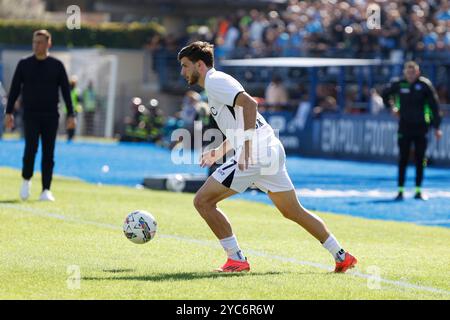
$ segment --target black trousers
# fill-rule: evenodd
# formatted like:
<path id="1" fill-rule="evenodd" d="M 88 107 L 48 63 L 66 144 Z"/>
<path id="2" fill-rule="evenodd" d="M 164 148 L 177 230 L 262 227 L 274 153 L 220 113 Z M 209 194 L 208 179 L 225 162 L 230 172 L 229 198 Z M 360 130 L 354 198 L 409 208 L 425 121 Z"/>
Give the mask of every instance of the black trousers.
<path id="1" fill-rule="evenodd" d="M 398 170 L 398 186 L 403 187 L 405 183 L 406 171 L 408 163 L 411 147 L 414 143 L 414 155 L 416 171 L 416 177 L 415 182 L 417 187 L 420 187 L 422 184 L 424 173 L 424 169 L 426 165 L 425 156 L 426 151 L 427 147 L 427 140 L 426 133 L 422 132 L 418 133 L 405 133 L 399 132 L 398 135 L 399 157 Z"/>
<path id="2" fill-rule="evenodd" d="M 25 148 L 23 158 L 22 177 L 28 181 L 33 176 L 35 159 L 39 143 L 39 138 L 41 138 L 42 148 L 42 160 L 41 164 L 42 180 L 42 190 L 46 189 L 50 190 L 54 165 L 54 152 L 58 126 L 59 119 L 59 115 L 25 115 L 24 120 Z"/>

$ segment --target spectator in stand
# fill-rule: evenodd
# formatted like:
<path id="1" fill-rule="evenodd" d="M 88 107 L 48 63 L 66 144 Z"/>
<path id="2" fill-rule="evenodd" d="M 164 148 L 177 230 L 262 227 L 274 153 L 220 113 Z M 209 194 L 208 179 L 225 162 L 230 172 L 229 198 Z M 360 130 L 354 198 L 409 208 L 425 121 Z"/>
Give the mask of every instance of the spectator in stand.
<path id="1" fill-rule="evenodd" d="M 441 3 L 441 7 L 435 16 L 437 20 L 442 20 L 449 21 L 450 19 L 450 2 L 447 0 L 442 0 Z"/>
<path id="2" fill-rule="evenodd" d="M 335 114 L 339 112 L 338 106 L 335 98 L 331 96 L 328 96 L 323 99 L 321 103 L 313 109 L 313 116 L 316 118 L 320 117 L 324 114 Z"/>
<path id="3" fill-rule="evenodd" d="M 200 94 L 192 90 L 188 90 L 183 99 L 181 110 L 181 118 L 184 124 L 184 128 L 188 130 L 192 133 L 194 128 L 194 122 L 197 117 L 197 105 L 201 100 Z"/>
<path id="4" fill-rule="evenodd" d="M 422 39 L 426 50 L 432 51 L 435 50 L 437 44 L 438 36 L 436 32 L 434 31 L 434 27 L 432 23 L 428 23 L 425 25 L 426 31 L 426 32 L 423 37 L 423 39 Z"/>
<path id="5" fill-rule="evenodd" d="M 446 28 L 440 24 L 437 24 L 439 25 L 435 28 L 436 38 L 435 50 L 439 52 L 448 51 L 448 42 L 450 39 L 448 38 L 450 35 L 450 31 L 446 30 Z M 445 53 L 449 54 L 449 51 Z"/>
<path id="6" fill-rule="evenodd" d="M 258 43 L 262 42 L 263 38 L 263 34 L 265 29 L 269 24 L 269 23 L 266 18 L 264 13 L 258 11 L 258 10 L 255 9 L 250 11 L 250 16 L 252 20 L 250 24 L 249 33 L 250 33 L 249 37 L 251 42 L 258 42 Z"/>
<path id="7" fill-rule="evenodd" d="M 446 46 L 446 50 L 450 50 L 450 20 L 449 20 L 444 24 L 443 25 L 443 29 L 446 30 L 444 37 L 444 42 Z"/>
<path id="8" fill-rule="evenodd" d="M 383 28 L 381 30 L 381 34 L 380 43 L 383 55 L 386 58 L 390 58 L 390 54 L 391 52 L 400 48 L 400 40 L 403 34 L 406 29 L 406 25 L 400 16 L 399 11 L 395 9 L 391 11 L 387 12 L 386 20 L 383 24 Z M 394 9 L 396 7 L 393 5 Z"/>
<path id="9" fill-rule="evenodd" d="M 440 60 L 447 57 L 450 49 L 450 0 L 418 0 L 386 1 L 360 0 L 350 1 L 338 0 L 334 1 L 288 0 L 284 6 L 280 4 L 269 6 L 265 9 L 239 10 L 226 17 L 212 18 L 195 32 L 190 34 L 190 41 L 196 39 L 207 41 L 214 38 L 216 59 L 288 56 L 296 57 L 300 56 L 346 58 L 386 58 L 402 60 L 414 58 L 419 60 L 428 59 Z M 185 43 L 183 39 L 176 39 L 170 36 L 155 36 L 148 45 L 154 52 L 153 58 L 167 58 L 169 51 L 174 52 L 177 45 Z M 370 29 L 367 25 L 367 6 L 377 4 L 381 10 L 382 29 Z M 334 89 L 329 89 L 322 95 L 317 95 L 317 107 L 329 97 L 338 97 Z M 372 96 L 368 90 L 364 101 L 359 94 L 357 102 L 367 103 Z M 444 72 L 436 71 L 439 82 L 447 81 Z M 352 105 L 355 112 L 354 99 L 345 105 Z"/>
<path id="10" fill-rule="evenodd" d="M 230 54 L 235 49 L 237 41 L 240 36 L 240 34 L 239 25 L 236 18 L 233 18 L 225 35 L 223 45 L 223 49 Z"/>
<path id="11" fill-rule="evenodd" d="M 206 35 L 203 28 L 198 28 L 198 34 L 191 34 L 189 41 L 214 39 L 217 52 L 216 56 L 222 58 L 243 58 L 277 56 L 299 56 L 304 55 L 361 58 L 391 57 L 394 52 L 397 57 L 405 56 L 412 57 L 430 50 L 444 42 L 448 51 L 450 23 L 449 0 L 435 0 L 429 2 L 425 0 L 397 1 L 371 1 L 367 0 L 349 1 L 338 0 L 334 1 L 290 0 L 284 8 L 277 6 L 269 6 L 267 11 L 253 9 L 249 11 L 239 10 L 228 17 L 212 18 L 209 22 L 211 31 Z M 164 37 L 154 36 L 147 46 L 153 53 L 155 60 L 166 51 L 173 52 L 176 46 L 186 42 L 169 36 Z M 367 7 L 375 3 L 380 6 L 383 29 L 368 29 L 367 24 Z"/>
<path id="12" fill-rule="evenodd" d="M 274 75 L 271 82 L 266 89 L 265 94 L 265 101 L 267 106 L 271 108 L 276 110 L 286 106 L 289 100 L 288 92 L 284 85 L 283 85 L 281 77 L 278 75 Z"/>
<path id="13" fill-rule="evenodd" d="M 250 58 L 251 56 L 251 49 L 250 45 L 251 43 L 250 38 L 250 34 L 248 30 L 243 30 L 241 35 L 236 45 L 235 51 L 233 55 L 234 58 Z"/>

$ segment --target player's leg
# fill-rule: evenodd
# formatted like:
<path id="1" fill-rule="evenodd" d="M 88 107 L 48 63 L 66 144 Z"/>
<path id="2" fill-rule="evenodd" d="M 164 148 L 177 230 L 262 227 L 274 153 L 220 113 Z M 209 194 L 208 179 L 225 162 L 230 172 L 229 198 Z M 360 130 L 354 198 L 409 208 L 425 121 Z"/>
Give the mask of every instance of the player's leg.
<path id="1" fill-rule="evenodd" d="M 415 199 L 426 200 L 426 198 L 422 195 L 421 191 L 422 181 L 423 183 L 424 170 L 426 163 L 425 155 L 427 146 L 427 139 L 425 135 L 422 135 L 415 137 L 414 141 L 415 147 L 415 155 L 416 177 L 415 181 L 416 185 Z"/>
<path id="2" fill-rule="evenodd" d="M 323 221 L 321 218 L 307 210 L 302 206 L 298 200 L 295 190 L 289 190 L 291 191 L 277 192 L 268 192 L 268 195 L 274 204 L 284 217 L 295 222 L 301 226 L 322 243 L 326 241 L 330 234 Z"/>
<path id="3" fill-rule="evenodd" d="M 30 195 L 31 181 L 34 171 L 34 167 L 35 157 L 38 149 L 39 141 L 40 125 L 39 120 L 28 116 L 23 118 L 24 127 L 25 147 L 23 156 L 22 177 L 24 180 L 21 188 L 20 195 L 23 200 L 28 199 Z"/>
<path id="4" fill-rule="evenodd" d="M 44 122 L 45 126 L 42 130 L 42 161 L 41 165 L 42 175 L 42 190 L 50 190 L 53 172 L 54 164 L 54 152 L 56 140 L 58 125 L 59 117 L 55 116 L 46 117 Z"/>
<path id="5" fill-rule="evenodd" d="M 345 251 L 334 236 L 329 231 L 322 219 L 302 206 L 298 200 L 295 190 L 289 190 L 291 191 L 273 192 L 268 192 L 269 197 L 277 208 L 283 215 L 285 217 L 295 222 L 305 229 L 313 236 L 320 241 L 324 248 L 328 250 L 335 260 L 336 264 L 335 272 L 344 272 L 355 265 L 358 261 L 352 255 Z"/>
<path id="6" fill-rule="evenodd" d="M 269 197 L 280 212 L 287 218 L 297 223 L 322 243 L 322 244 L 332 255 L 336 262 L 336 272 L 344 272 L 355 265 L 357 261 L 352 255 L 346 253 L 337 240 L 329 231 L 321 218 L 304 208 L 300 203 L 297 197 L 294 187 L 286 169 L 285 162 L 286 157 L 284 149 L 280 141 L 279 143 L 271 146 L 271 159 L 270 164 L 279 164 L 276 166 L 270 166 L 270 170 L 266 167 L 261 169 L 260 174 L 256 180 L 255 185 L 262 190 L 267 192 Z"/>
<path id="7" fill-rule="evenodd" d="M 269 146 L 270 156 L 270 161 L 266 161 L 266 165 L 261 164 L 260 174 L 255 182 L 256 186 L 267 193 L 274 204 L 285 217 L 299 224 L 317 239 L 322 242 L 325 242 L 329 235 L 328 231 L 320 218 L 303 208 L 297 198 L 294 186 L 286 170 L 285 161 L 286 157 L 284 148 L 281 142 Z"/>
<path id="8" fill-rule="evenodd" d="M 232 236 L 232 229 L 228 219 L 224 213 L 217 207 L 217 203 L 237 193 L 237 192 L 224 186 L 214 178 L 210 176 L 200 189 L 197 192 L 194 198 L 194 205 L 201 216 L 207 223 L 218 239 L 228 238 L 228 237 Z"/>
<path id="9" fill-rule="evenodd" d="M 228 272 L 250 271 L 250 267 L 237 241 L 236 237 L 233 233 L 231 225 L 225 214 L 217 207 L 217 203 L 239 192 L 244 192 L 250 183 L 248 178 L 250 170 L 245 173 L 238 170 L 237 166 L 237 162 L 232 159 L 222 165 L 210 176 L 202 187 L 198 191 L 194 199 L 194 205 L 200 214 L 205 220 L 213 232 L 219 240 L 228 257 L 227 262 L 220 268 L 215 271 Z"/>
<path id="10" fill-rule="evenodd" d="M 402 132 L 399 132 L 398 135 L 399 158 L 398 165 L 398 194 L 395 200 L 403 200 L 403 195 L 406 176 L 406 172 L 410 153 L 411 145 L 411 138 L 406 134 Z"/>

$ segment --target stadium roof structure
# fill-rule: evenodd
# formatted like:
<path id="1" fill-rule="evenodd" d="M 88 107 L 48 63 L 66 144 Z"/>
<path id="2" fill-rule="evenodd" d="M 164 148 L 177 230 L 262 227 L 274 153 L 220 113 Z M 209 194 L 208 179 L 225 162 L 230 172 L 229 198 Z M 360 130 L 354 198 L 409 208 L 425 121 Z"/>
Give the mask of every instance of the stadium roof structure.
<path id="1" fill-rule="evenodd" d="M 326 67 L 333 66 L 337 67 L 344 66 L 360 66 L 381 65 L 384 61 L 377 59 L 354 59 L 332 58 L 318 58 L 296 57 L 275 57 L 271 58 L 240 59 L 221 60 L 220 64 L 221 66 L 234 67 Z"/>

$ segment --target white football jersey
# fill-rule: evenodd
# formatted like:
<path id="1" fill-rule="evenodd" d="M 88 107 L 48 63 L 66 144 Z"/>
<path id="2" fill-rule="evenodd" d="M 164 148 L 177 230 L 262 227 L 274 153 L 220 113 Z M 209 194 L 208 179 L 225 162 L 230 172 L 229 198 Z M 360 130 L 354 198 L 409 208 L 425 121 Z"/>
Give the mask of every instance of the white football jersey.
<path id="1" fill-rule="evenodd" d="M 238 94 L 245 91 L 241 84 L 231 76 L 223 72 L 211 68 L 206 74 L 205 83 L 205 88 L 208 99 L 208 104 L 211 112 L 219 128 L 236 150 L 235 139 L 232 135 L 234 130 L 244 130 L 244 123 L 243 108 L 235 104 Z M 255 132 L 257 140 L 266 140 L 274 135 L 274 131 L 266 121 L 262 115 L 257 112 Z"/>

